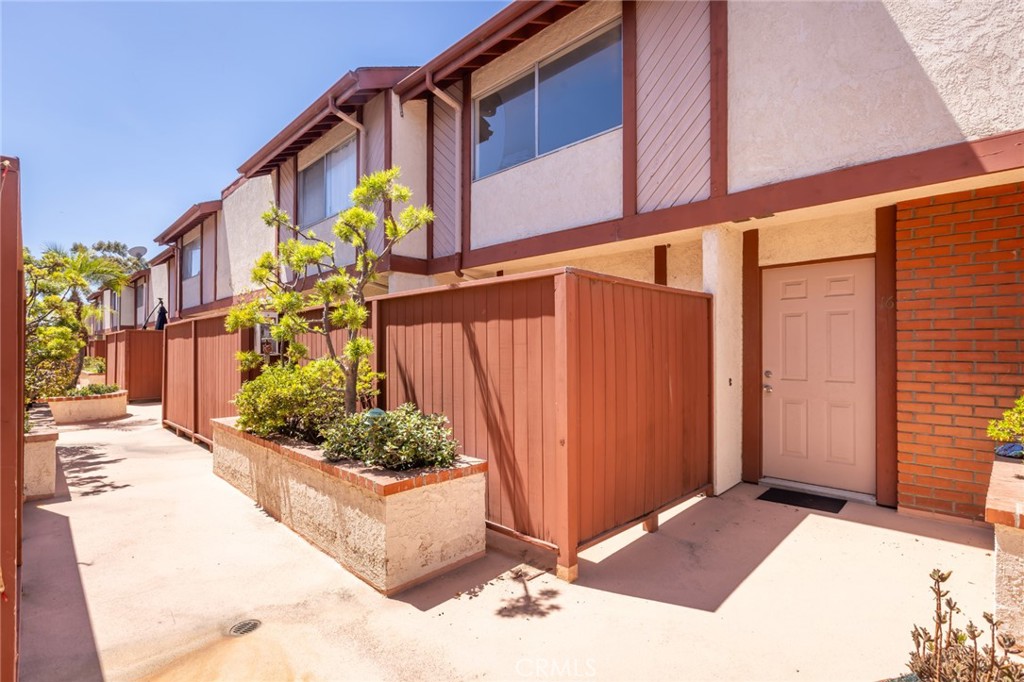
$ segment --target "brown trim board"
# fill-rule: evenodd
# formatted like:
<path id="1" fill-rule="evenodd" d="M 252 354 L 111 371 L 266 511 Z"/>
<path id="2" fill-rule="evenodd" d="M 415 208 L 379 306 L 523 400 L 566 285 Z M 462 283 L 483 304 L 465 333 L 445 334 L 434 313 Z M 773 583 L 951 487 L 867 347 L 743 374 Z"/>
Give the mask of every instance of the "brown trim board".
<path id="1" fill-rule="evenodd" d="M 434 203 L 434 116 L 435 96 L 431 94 L 426 97 L 426 204 L 433 209 Z M 429 261 L 434 258 L 434 225 L 432 220 L 426 227 L 426 256 Z"/>
<path id="2" fill-rule="evenodd" d="M 759 265 L 759 235 L 757 230 L 750 230 L 743 233 L 742 290 L 743 387 L 742 404 L 742 480 L 749 483 L 757 483 L 762 477 L 762 308 L 761 273 Z"/>
<path id="3" fill-rule="evenodd" d="M 654 284 L 667 285 L 667 245 L 654 246 Z"/>
<path id="4" fill-rule="evenodd" d="M 622 4 L 622 25 L 623 91 L 622 95 L 623 119 L 622 135 L 623 181 L 623 215 L 633 215 L 637 213 L 637 142 L 638 138 L 637 119 L 637 45 L 636 2 L 632 0 L 625 0 Z"/>
<path id="5" fill-rule="evenodd" d="M 470 252 L 472 248 L 471 237 L 471 203 L 472 181 L 472 133 L 473 127 L 472 114 L 473 108 L 471 78 L 468 74 L 463 77 L 462 103 L 460 133 L 461 139 L 460 145 L 461 165 L 459 174 L 460 194 L 461 203 L 460 212 L 461 241 L 459 250 L 460 256 L 460 268 L 464 262 L 464 255 Z"/>
<path id="6" fill-rule="evenodd" d="M 463 248 L 463 267 L 476 267 L 632 239 L 691 229 L 721 223 L 742 221 L 775 213 L 920 187 L 1024 167 L 1024 130 L 974 141 L 970 141 L 755 188 L 691 203 L 516 240 L 479 249 Z M 463 186 L 463 203 L 468 204 L 468 187 Z M 463 233 L 467 232 L 464 215 Z"/>
<path id="7" fill-rule="evenodd" d="M 896 312 L 896 206 L 888 206 L 876 209 L 875 296 L 876 300 L 875 331 L 876 349 L 875 358 L 876 378 L 876 500 L 879 505 L 897 507 L 897 478 L 898 460 L 897 437 L 896 363 L 897 345 Z"/>

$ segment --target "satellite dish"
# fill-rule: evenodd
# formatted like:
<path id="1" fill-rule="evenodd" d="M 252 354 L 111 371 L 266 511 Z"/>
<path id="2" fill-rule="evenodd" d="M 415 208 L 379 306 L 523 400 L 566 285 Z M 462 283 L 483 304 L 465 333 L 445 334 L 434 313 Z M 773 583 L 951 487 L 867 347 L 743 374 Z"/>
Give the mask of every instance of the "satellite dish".
<path id="1" fill-rule="evenodd" d="M 132 256 L 136 258 L 142 258 L 147 252 L 147 248 L 143 246 L 136 246 L 128 249 L 128 253 Z"/>

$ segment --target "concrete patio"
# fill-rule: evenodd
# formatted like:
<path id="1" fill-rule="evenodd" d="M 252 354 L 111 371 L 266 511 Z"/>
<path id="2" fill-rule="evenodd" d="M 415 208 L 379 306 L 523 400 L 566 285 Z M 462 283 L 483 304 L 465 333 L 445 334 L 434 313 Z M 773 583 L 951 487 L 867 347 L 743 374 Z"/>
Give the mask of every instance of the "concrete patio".
<path id="1" fill-rule="evenodd" d="M 982 611 L 993 609 L 992 534 L 990 530 L 906 517 L 884 509 L 851 503 L 837 516 L 755 500 L 761 489 L 743 484 L 718 498 L 693 500 L 663 515 L 657 534 L 632 529 L 582 553 L 579 582 L 570 585 L 541 570 L 550 558 L 500 538 L 485 558 L 389 601 L 253 506 L 250 500 L 211 474 L 210 453 L 158 427 L 159 405 L 130 406 L 131 417 L 96 428 L 62 427 L 59 448 L 64 473 L 55 499 L 25 506 L 22 623 L 22 680 L 118 680 L 573 679 L 876 680 L 904 674 L 912 623 L 927 623 L 932 610 L 927 575 L 934 566 L 954 571 L 950 587 L 966 616 L 980 623 Z M 230 625 L 247 618 L 260 619 L 263 627 L 243 637 L 225 636 Z"/>

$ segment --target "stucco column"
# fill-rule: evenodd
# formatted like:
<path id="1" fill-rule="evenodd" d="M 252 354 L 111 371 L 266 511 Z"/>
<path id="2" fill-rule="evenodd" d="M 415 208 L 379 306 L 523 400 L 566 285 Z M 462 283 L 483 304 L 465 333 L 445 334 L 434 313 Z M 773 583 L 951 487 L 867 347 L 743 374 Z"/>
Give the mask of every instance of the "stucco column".
<path id="1" fill-rule="evenodd" d="M 742 232 L 734 227 L 724 225 L 705 229 L 702 235 L 703 245 L 703 290 L 714 295 L 713 316 L 713 335 L 714 379 L 713 383 L 714 445 L 714 492 L 719 495 L 741 481 L 742 415 Z"/>

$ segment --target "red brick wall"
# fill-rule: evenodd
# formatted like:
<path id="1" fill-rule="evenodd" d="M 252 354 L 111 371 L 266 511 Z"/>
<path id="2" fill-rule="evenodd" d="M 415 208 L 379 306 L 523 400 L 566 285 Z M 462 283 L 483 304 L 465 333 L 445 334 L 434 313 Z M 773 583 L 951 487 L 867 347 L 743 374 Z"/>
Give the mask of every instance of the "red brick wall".
<path id="1" fill-rule="evenodd" d="M 1024 385 L 1024 183 L 1017 183 L 898 203 L 896 232 L 897 302 L 898 489 L 900 506 L 976 519 L 982 518 L 994 447 L 984 434 L 988 422 L 1010 407 Z"/>

